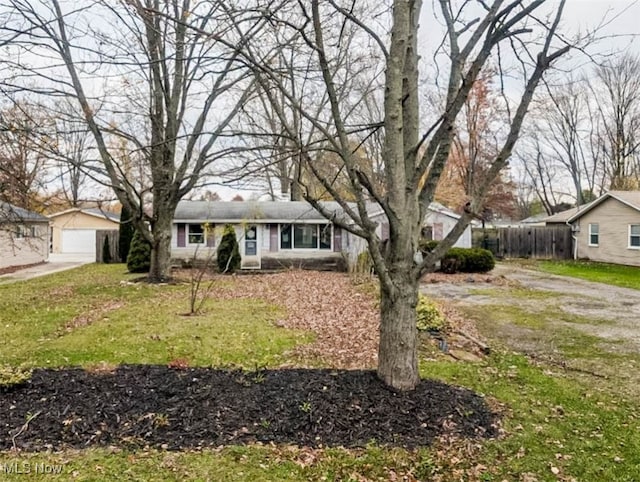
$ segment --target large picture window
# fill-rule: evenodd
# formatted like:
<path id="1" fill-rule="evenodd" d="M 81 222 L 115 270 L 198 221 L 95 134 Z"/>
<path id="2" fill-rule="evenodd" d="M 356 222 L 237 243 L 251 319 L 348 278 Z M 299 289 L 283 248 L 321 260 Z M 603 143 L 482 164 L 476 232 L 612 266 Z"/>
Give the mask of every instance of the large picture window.
<path id="1" fill-rule="evenodd" d="M 629 247 L 632 248 L 640 248 L 640 224 L 636 224 L 634 225 L 630 225 L 629 228 Z"/>
<path id="2" fill-rule="evenodd" d="M 595 223 L 591 223 L 593 224 L 589 224 L 589 246 L 598 246 L 599 244 L 599 224 Z"/>
<path id="3" fill-rule="evenodd" d="M 280 248 L 284 250 L 289 249 L 313 249 L 330 250 L 332 246 L 332 226 L 327 224 L 283 224 L 280 228 Z"/>
<path id="4" fill-rule="evenodd" d="M 294 237 L 294 249 L 318 249 L 318 225 L 293 225 Z"/>

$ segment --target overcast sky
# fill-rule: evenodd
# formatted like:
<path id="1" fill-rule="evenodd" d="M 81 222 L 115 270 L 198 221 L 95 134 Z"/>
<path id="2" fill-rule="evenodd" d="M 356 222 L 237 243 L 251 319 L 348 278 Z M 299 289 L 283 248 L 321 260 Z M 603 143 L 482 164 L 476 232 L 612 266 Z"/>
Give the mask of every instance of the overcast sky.
<path id="1" fill-rule="evenodd" d="M 606 38 L 591 48 L 600 51 L 630 49 L 640 51 L 640 9 L 640 1 L 636 0 L 568 0 L 564 17 L 566 27 L 576 32 L 584 33 L 600 26 L 599 35 Z"/>

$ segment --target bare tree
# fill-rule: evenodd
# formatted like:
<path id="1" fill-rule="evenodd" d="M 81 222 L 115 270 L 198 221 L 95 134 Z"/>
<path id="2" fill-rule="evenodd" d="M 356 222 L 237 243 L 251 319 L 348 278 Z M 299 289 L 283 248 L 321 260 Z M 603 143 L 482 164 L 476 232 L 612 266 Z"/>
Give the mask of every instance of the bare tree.
<path id="1" fill-rule="evenodd" d="M 235 33 L 237 28 L 243 28 L 243 38 L 250 39 L 261 27 L 263 20 L 252 18 L 250 11 L 234 9 L 221 0 L 206 3 L 174 0 L 84 1 L 67 4 L 57 0 L 3 0 L 2 7 L 5 17 L 3 37 L 11 37 L 10 45 L 15 55 L 6 61 L 16 75 L 3 81 L 6 89 L 27 89 L 40 95 L 72 97 L 81 109 L 83 121 L 90 132 L 104 173 L 120 202 L 134 214 L 133 222 L 152 246 L 150 281 L 161 281 L 169 278 L 170 262 L 171 223 L 177 202 L 197 185 L 199 179 L 210 172 L 212 164 L 228 152 L 229 144 L 224 141 L 227 127 L 249 94 L 251 83 L 237 59 L 237 47 L 241 41 Z M 145 172 L 151 179 L 150 191 L 139 190 L 131 170 L 122 165 L 119 149 L 123 144 L 144 161 Z M 48 59 L 47 65 L 32 59 L 32 51 Z"/>
<path id="2" fill-rule="evenodd" d="M 51 137 L 51 141 L 42 146 L 46 152 L 56 164 L 57 172 L 56 178 L 60 186 L 62 197 L 69 207 L 80 207 L 83 201 L 90 197 L 88 193 L 83 193 L 83 187 L 92 176 L 91 167 L 91 156 L 93 145 L 91 141 L 91 133 L 74 107 L 69 103 L 69 99 L 64 99 L 56 106 L 54 114 L 55 130 Z"/>
<path id="3" fill-rule="evenodd" d="M 46 179 L 45 173 L 48 159 L 39 148 L 42 142 L 46 142 L 50 120 L 42 108 L 36 104 L 19 101 L 14 101 L 11 105 L 0 112 L 0 200 L 27 209 L 41 209 L 43 200 L 39 198 L 40 191 Z"/>
<path id="4" fill-rule="evenodd" d="M 448 61 L 445 101 L 430 126 L 421 123 L 420 102 L 425 84 L 421 83 L 418 47 L 419 25 L 422 3 L 418 0 L 394 0 L 389 11 L 385 5 L 375 7 L 351 2 L 313 0 L 309 3 L 291 2 L 285 12 L 267 12 L 272 25 L 289 32 L 291 39 L 303 38 L 308 59 L 304 64 L 315 88 L 327 96 L 329 109 L 317 115 L 317 105 L 295 95 L 270 67 L 270 54 L 253 43 L 244 55 L 253 64 L 259 84 L 264 85 L 267 78 L 320 134 L 317 143 L 340 158 L 340 170 L 348 177 L 355 203 L 348 203 L 334 182 L 335 176 L 327 176 L 304 146 L 298 146 L 303 163 L 348 215 L 349 221 L 339 218 L 306 192 L 305 197 L 314 207 L 343 228 L 366 240 L 380 282 L 381 296 L 381 317 L 378 376 L 391 386 L 403 390 L 414 388 L 418 382 L 417 356 L 416 307 L 419 279 L 426 270 L 433 269 L 436 262 L 458 238 L 476 213 L 480 212 L 492 182 L 506 165 L 516 141 L 533 95 L 544 73 L 556 59 L 568 51 L 570 47 L 557 39 L 556 32 L 564 2 L 550 9 L 543 1 L 483 2 L 439 2 L 440 14 L 446 26 L 446 54 Z M 510 106 L 510 124 L 458 224 L 429 256 L 421 261 L 416 255 L 423 220 L 451 150 L 456 122 L 475 83 L 499 47 L 512 48 L 521 61 L 525 85 L 518 102 Z M 380 189 L 359 166 L 356 146 L 379 129 L 383 130 L 384 181 Z M 366 90 L 380 87 L 381 117 L 364 128 L 357 113 Z M 369 200 L 373 200 L 385 213 L 389 222 L 389 237 L 385 249 L 370 216 Z M 359 84 L 351 79 L 359 76 L 369 79 L 366 89 L 357 89 Z M 295 142 L 296 134 L 287 127 L 287 136 Z M 272 100 L 271 107 L 278 110 L 280 103 Z M 356 89 L 344 89 L 345 84 Z"/>
<path id="5" fill-rule="evenodd" d="M 621 189 L 638 188 L 638 177 L 640 173 L 640 59 L 629 52 L 606 61 L 595 69 L 595 78 L 590 81 L 590 89 L 595 106 L 593 119 L 596 126 L 595 139 L 596 153 L 603 161 L 610 189 Z"/>
<path id="6" fill-rule="evenodd" d="M 535 162 L 525 167 L 538 191 L 545 208 L 552 213 L 559 200 L 557 196 L 561 194 L 569 194 L 580 205 L 588 202 L 593 195 L 598 195 L 602 185 L 604 176 L 602 165 L 591 148 L 593 139 L 595 119 L 591 115 L 592 109 L 586 81 L 570 76 L 560 84 L 549 87 L 547 95 L 538 100 L 534 108 L 534 120 L 528 132 L 525 152 L 535 157 Z M 568 193 L 569 185 L 574 189 Z"/>

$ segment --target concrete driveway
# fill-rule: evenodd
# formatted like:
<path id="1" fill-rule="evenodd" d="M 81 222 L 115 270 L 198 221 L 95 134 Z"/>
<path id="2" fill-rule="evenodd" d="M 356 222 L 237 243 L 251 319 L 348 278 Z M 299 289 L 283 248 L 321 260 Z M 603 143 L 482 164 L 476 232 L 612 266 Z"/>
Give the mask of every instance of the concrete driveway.
<path id="1" fill-rule="evenodd" d="M 95 262 L 95 257 L 91 254 L 78 253 L 74 254 L 56 254 L 52 253 L 49 257 L 49 262 L 34 266 L 0 276 L 0 284 L 10 283 L 30 279 L 71 269 L 87 264 Z"/>

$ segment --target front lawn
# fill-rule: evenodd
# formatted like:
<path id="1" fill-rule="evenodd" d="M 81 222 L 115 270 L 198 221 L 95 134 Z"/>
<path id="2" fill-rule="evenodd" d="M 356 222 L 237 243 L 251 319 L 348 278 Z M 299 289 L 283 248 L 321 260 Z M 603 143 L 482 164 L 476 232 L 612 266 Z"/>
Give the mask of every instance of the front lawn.
<path id="1" fill-rule="evenodd" d="M 186 284 L 157 286 L 131 281 L 140 277 L 127 274 L 122 265 L 90 265 L 83 268 L 23 282 L 0 286 L 0 337 L 7 341 L 0 354 L 0 364 L 23 365 L 30 367 L 90 366 L 98 364 L 166 364 L 176 360 L 191 365 L 210 366 L 236 365 L 248 367 L 277 365 L 283 362 L 283 354 L 300 343 L 309 341 L 310 335 L 299 330 L 273 329 L 273 324 L 283 312 L 282 308 L 259 299 L 237 300 L 233 303 L 211 300 L 207 302 L 204 313 L 199 316 L 184 316 L 189 311 Z"/>
<path id="2" fill-rule="evenodd" d="M 402 396 L 382 388 L 368 370 L 375 365 L 377 326 L 375 290 L 355 286 L 345 274 L 296 272 L 217 278 L 201 315 L 188 317 L 188 284 L 152 286 L 132 281 L 121 265 L 93 265 L 26 282 L 0 286 L 0 334 L 4 340 L 0 364 L 36 369 L 30 384 L 0 390 L 1 474 L 29 473 L 29 480 L 251 481 L 388 481 L 528 481 L 637 480 L 640 469 L 640 404 L 637 397 L 620 397 L 615 369 L 605 379 L 517 353 L 508 343 L 511 331 L 495 331 L 514 322 L 519 334 L 545 346 L 550 340 L 551 312 L 528 314 L 515 311 L 511 301 L 526 294 L 512 286 L 513 298 L 502 293 L 485 309 L 467 313 L 491 341 L 493 354 L 476 363 L 453 361 L 425 338 L 419 364 L 424 381 L 416 392 Z M 563 333 L 556 347 L 567 360 L 587 347 L 581 360 L 605 356 L 591 338 Z M 632 356 L 615 362 L 633 363 Z M 551 302 L 543 292 L 541 302 Z"/>
<path id="3" fill-rule="evenodd" d="M 542 261 L 537 264 L 538 269 L 545 272 L 559 275 L 579 278 L 591 281 L 609 284 L 617 286 L 636 289 L 640 290 L 640 267 L 627 266 L 587 261 Z"/>

